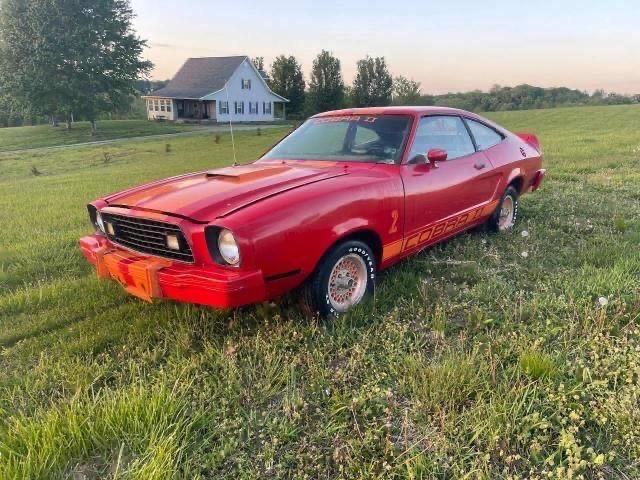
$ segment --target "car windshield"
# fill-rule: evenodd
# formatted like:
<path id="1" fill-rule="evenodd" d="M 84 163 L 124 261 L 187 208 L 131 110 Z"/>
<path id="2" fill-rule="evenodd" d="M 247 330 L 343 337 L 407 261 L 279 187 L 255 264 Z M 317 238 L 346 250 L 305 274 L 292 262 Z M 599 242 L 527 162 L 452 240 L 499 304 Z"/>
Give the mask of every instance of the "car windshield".
<path id="1" fill-rule="evenodd" d="M 349 161 L 395 163 L 400 160 L 408 135 L 410 124 L 410 117 L 401 115 L 350 115 L 346 116 L 330 116 L 310 119 L 266 154 L 262 159 L 330 160 L 335 161 Z"/>

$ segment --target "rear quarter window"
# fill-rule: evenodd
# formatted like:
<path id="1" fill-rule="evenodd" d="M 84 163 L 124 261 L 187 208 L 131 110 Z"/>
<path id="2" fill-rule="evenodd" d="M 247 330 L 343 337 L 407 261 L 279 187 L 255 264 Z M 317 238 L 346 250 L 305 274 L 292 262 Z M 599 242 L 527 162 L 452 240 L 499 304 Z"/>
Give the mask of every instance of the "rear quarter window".
<path id="1" fill-rule="evenodd" d="M 486 150 L 500 143 L 505 138 L 500 134 L 493 129 L 479 122 L 469 119 L 465 119 L 475 140 L 478 150 Z"/>

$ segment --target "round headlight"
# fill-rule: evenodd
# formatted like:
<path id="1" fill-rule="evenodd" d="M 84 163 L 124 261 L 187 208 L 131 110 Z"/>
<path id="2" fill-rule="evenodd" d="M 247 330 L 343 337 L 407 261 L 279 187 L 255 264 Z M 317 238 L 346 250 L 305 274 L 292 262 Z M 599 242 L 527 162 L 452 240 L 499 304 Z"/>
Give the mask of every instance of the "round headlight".
<path id="1" fill-rule="evenodd" d="M 236 241 L 231 231 L 224 229 L 220 231 L 218 239 L 218 248 L 221 256 L 224 261 L 231 265 L 236 265 L 239 263 L 240 259 L 239 249 Z"/>
<path id="2" fill-rule="evenodd" d="M 101 232 L 105 233 L 105 228 L 103 220 L 101 216 L 100 212 L 96 212 L 96 222 L 97 226 Z"/>

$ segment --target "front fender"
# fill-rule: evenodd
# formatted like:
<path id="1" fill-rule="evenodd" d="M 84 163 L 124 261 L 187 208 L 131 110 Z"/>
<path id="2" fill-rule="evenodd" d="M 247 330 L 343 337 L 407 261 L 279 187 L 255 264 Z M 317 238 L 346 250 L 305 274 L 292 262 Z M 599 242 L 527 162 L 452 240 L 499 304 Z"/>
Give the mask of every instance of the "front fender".
<path id="1" fill-rule="evenodd" d="M 291 286 L 302 281 L 314 271 L 319 261 L 329 248 L 342 238 L 361 231 L 374 232 L 381 246 L 386 243 L 400 239 L 403 231 L 402 218 L 404 211 L 404 191 L 397 170 L 395 176 L 385 174 L 365 176 L 348 175 L 331 181 L 303 187 L 265 200 L 260 203 L 237 212 L 225 219 L 225 226 L 241 236 L 252 241 L 255 257 L 251 264 L 262 271 L 266 277 L 280 278 L 285 273 L 296 272 L 295 277 L 282 282 Z"/>

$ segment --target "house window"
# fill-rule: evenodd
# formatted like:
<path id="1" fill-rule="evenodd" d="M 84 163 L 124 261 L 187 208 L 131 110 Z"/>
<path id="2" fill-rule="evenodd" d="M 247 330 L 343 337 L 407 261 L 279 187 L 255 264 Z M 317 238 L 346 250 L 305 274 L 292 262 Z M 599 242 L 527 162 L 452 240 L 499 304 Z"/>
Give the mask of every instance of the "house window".
<path id="1" fill-rule="evenodd" d="M 172 100 L 167 100 L 166 103 L 166 110 L 167 112 L 171 112 L 172 110 Z"/>
<path id="2" fill-rule="evenodd" d="M 153 111 L 153 100 L 147 100 L 147 106 L 149 111 Z"/>
<path id="3" fill-rule="evenodd" d="M 249 113 L 252 114 L 258 114 L 258 102 L 249 102 Z"/>
<path id="4" fill-rule="evenodd" d="M 241 82 L 241 87 L 243 90 L 246 89 L 251 89 L 251 80 L 249 79 L 242 79 Z"/>
<path id="5" fill-rule="evenodd" d="M 223 101 L 219 102 L 219 113 L 222 114 L 228 114 L 229 112 L 229 106 L 228 101 Z"/>
<path id="6" fill-rule="evenodd" d="M 235 106 L 235 113 L 238 114 L 244 114 L 244 103 L 243 101 L 239 102 L 235 101 L 237 102 L 234 102 Z"/>
<path id="7" fill-rule="evenodd" d="M 263 102 L 263 114 L 271 114 L 272 110 L 272 106 L 271 102 Z"/>
<path id="8" fill-rule="evenodd" d="M 160 109 L 163 113 L 165 110 L 165 100 L 160 100 Z"/>
<path id="9" fill-rule="evenodd" d="M 159 102 L 158 100 L 154 100 L 154 109 L 156 112 L 159 111 Z"/>

